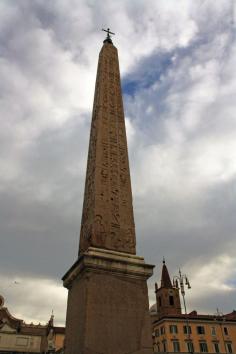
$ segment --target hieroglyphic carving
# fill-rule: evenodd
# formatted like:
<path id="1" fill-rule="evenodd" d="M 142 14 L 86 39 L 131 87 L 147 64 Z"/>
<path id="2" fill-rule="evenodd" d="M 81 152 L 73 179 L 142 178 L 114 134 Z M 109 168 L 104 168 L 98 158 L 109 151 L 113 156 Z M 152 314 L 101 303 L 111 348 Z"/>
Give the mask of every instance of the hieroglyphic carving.
<path id="1" fill-rule="evenodd" d="M 80 244 L 80 252 L 83 252 L 89 245 L 131 253 L 135 253 L 135 232 L 133 214 L 131 186 L 129 168 L 124 116 L 120 80 L 118 57 L 116 48 L 112 44 L 106 43 L 101 50 L 98 67 L 90 138 L 87 170 L 81 227 Z"/>

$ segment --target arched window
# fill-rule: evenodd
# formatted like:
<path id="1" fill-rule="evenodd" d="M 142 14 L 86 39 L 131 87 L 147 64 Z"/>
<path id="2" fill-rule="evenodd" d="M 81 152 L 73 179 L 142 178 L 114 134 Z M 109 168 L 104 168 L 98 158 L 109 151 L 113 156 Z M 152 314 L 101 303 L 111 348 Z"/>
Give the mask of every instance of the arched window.
<path id="1" fill-rule="evenodd" d="M 169 303 L 172 307 L 174 304 L 174 298 L 171 294 L 169 297 Z"/>

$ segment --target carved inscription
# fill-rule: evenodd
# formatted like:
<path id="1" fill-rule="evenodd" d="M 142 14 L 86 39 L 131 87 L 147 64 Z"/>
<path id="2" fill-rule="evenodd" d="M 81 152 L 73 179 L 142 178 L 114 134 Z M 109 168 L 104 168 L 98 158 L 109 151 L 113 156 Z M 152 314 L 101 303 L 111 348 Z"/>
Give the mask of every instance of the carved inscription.
<path id="1" fill-rule="evenodd" d="M 120 80 L 118 57 L 116 48 L 112 45 L 108 43 L 103 46 L 100 55 L 96 81 L 94 103 L 91 128 L 84 198 L 81 226 L 80 243 L 80 253 L 85 251 L 89 246 L 93 246 L 131 253 L 135 254 L 135 231 L 133 215 L 132 198 L 125 125 Z"/>

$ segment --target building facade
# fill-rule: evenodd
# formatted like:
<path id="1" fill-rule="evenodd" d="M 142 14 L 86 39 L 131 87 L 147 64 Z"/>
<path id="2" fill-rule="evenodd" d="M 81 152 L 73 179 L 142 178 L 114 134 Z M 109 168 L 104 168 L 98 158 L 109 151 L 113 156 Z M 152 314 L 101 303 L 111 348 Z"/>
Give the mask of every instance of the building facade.
<path id="1" fill-rule="evenodd" d="M 2 296 L 0 296 L 0 354 L 27 353 L 50 353 L 60 351 L 63 349 L 64 342 L 65 328 L 63 327 L 55 327 L 53 323 L 53 316 L 49 319 L 48 323 L 44 325 L 40 324 L 27 324 L 21 319 L 16 318 L 12 316 L 7 307 L 4 306 L 4 300 Z"/>
<path id="2" fill-rule="evenodd" d="M 236 353 L 236 312 L 222 316 L 199 315 L 194 311 L 187 315 L 167 315 L 153 323 L 153 340 L 154 352 L 160 352 L 169 353 L 173 352 L 190 353 Z"/>
<path id="3" fill-rule="evenodd" d="M 180 303 L 179 289 L 172 285 L 166 265 L 163 263 L 161 283 L 160 289 L 156 284 L 156 304 L 151 309 L 151 315 L 153 327 L 153 348 L 155 353 L 172 353 L 176 352 L 185 353 L 236 353 L 236 311 L 224 315 L 219 313 L 215 315 L 202 315 L 194 311 L 188 314 L 182 314 Z"/>

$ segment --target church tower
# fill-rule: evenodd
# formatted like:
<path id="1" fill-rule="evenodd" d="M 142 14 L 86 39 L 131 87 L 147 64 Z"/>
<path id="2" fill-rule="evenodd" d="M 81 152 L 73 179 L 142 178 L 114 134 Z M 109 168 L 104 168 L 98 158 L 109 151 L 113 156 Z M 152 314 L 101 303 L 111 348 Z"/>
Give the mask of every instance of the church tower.
<path id="1" fill-rule="evenodd" d="M 168 270 L 164 259 L 163 262 L 161 280 L 161 285 L 159 289 L 156 282 L 156 285 L 155 283 L 156 302 L 157 314 L 159 318 L 163 317 L 167 315 L 176 315 L 181 314 L 181 306 L 179 293 L 179 289 L 173 286 L 171 282 Z"/>
<path id="2" fill-rule="evenodd" d="M 118 55 L 117 50 L 113 45 L 108 28 L 107 37 L 100 52 L 98 64 L 91 127 L 83 207 L 78 258 L 75 263 L 63 277 L 63 284 L 69 290 L 68 295 L 65 347 L 65 354 L 125 354 L 129 353 L 138 354 L 152 354 L 151 330 L 147 286 L 146 281 L 152 274 L 154 266 L 146 264 L 142 257 L 136 256 L 135 239 L 135 230 L 133 212 L 131 186 L 124 115 L 120 79 Z"/>

